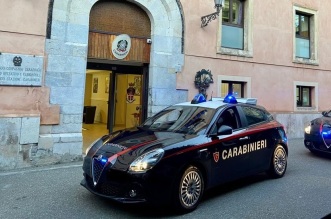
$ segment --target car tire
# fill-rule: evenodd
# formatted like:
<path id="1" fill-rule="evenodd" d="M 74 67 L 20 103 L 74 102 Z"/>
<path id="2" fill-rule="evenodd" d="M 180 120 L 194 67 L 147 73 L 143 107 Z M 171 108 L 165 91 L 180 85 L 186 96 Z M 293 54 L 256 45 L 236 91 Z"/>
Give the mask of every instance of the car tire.
<path id="1" fill-rule="evenodd" d="M 179 211 L 180 212 L 188 212 L 192 211 L 197 208 L 201 199 L 203 195 L 204 189 L 204 180 L 203 176 L 201 172 L 197 167 L 193 166 L 189 166 L 179 178 L 177 185 L 174 190 L 174 201 L 175 209 Z"/>
<path id="2" fill-rule="evenodd" d="M 286 171 L 287 165 L 287 161 L 288 155 L 287 157 L 287 152 L 284 147 L 284 146 L 281 145 L 277 145 L 274 150 L 271 161 L 270 166 L 268 172 L 267 172 L 270 177 L 275 178 L 279 178 L 283 177 Z"/>

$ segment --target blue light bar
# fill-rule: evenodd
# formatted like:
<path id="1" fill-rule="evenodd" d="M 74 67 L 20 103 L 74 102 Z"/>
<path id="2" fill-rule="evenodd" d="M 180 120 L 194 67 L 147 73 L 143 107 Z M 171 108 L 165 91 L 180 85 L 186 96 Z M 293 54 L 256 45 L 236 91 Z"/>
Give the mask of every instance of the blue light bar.
<path id="1" fill-rule="evenodd" d="M 233 104 L 237 103 L 237 101 L 235 97 L 230 94 L 229 94 L 224 98 L 223 102 L 226 103 L 233 103 Z"/>
<path id="2" fill-rule="evenodd" d="M 106 162 L 107 164 L 108 159 L 104 158 L 102 160 L 101 158 L 101 163 L 105 164 Z"/>
<path id="3" fill-rule="evenodd" d="M 198 94 L 192 99 L 191 104 L 196 104 L 204 102 L 206 102 L 206 99 L 203 94 L 200 93 Z"/>

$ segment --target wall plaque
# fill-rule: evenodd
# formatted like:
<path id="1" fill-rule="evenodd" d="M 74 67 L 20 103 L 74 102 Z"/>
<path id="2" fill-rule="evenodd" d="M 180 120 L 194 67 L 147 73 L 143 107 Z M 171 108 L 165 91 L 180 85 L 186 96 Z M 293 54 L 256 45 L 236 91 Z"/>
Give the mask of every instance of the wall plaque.
<path id="1" fill-rule="evenodd" d="M 118 59 L 124 59 L 128 54 L 130 50 L 131 46 L 131 39 L 129 35 L 125 34 L 120 34 L 122 35 L 118 35 L 114 40 L 112 44 L 112 52 L 114 56 Z"/>
<path id="2" fill-rule="evenodd" d="M 18 54 L 0 53 L 0 85 L 28 86 L 42 86 L 43 64 L 43 57 L 41 56 L 26 55 Z"/>

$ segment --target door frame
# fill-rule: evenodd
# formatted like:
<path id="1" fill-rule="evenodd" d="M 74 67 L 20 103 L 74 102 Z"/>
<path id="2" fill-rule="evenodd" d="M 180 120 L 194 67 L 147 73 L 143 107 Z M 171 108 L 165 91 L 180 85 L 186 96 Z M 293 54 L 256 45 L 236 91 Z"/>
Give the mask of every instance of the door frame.
<path id="1" fill-rule="evenodd" d="M 110 81 L 109 87 L 108 108 L 108 115 L 107 128 L 109 131 L 109 133 L 113 132 L 114 125 L 115 111 L 115 84 L 116 74 L 140 74 L 143 78 L 142 83 L 141 98 L 142 96 L 141 103 L 141 122 L 145 121 L 147 117 L 148 97 L 148 89 L 149 77 L 148 79 L 149 71 L 149 67 L 148 63 L 137 66 L 127 65 L 115 65 L 117 64 L 100 63 L 87 61 L 87 69 L 108 70 L 112 72 L 112 78 Z"/>

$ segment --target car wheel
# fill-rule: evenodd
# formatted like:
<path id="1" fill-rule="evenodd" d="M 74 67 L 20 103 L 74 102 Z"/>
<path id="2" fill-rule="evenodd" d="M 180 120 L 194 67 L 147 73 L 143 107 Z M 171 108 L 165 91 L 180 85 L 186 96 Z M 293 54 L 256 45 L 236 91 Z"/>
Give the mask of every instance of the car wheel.
<path id="1" fill-rule="evenodd" d="M 280 178 L 285 174 L 287 166 L 287 153 L 285 149 L 282 145 L 277 145 L 277 146 L 274 151 L 273 154 L 269 170 L 268 169 L 268 174 L 273 178 Z"/>
<path id="2" fill-rule="evenodd" d="M 184 212 L 195 210 L 198 205 L 202 197 L 204 190 L 204 181 L 203 176 L 198 168 L 194 166 L 189 166 L 181 176 L 178 185 L 175 190 L 175 200 L 174 204 L 176 205 L 176 209 L 180 211 L 186 211 Z"/>

